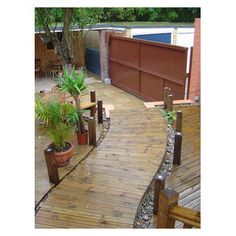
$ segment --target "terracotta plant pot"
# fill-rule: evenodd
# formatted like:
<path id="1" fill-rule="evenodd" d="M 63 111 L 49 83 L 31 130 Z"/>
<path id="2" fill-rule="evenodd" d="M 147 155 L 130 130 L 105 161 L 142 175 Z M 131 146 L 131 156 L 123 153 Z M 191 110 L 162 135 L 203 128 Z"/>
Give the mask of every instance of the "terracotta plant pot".
<path id="1" fill-rule="evenodd" d="M 82 134 L 78 134 L 80 133 L 76 132 L 77 137 L 78 145 L 84 145 L 88 144 L 88 132 L 86 129 L 86 133 Z"/>
<path id="2" fill-rule="evenodd" d="M 67 142 L 67 144 L 71 145 L 69 146 L 71 147 L 67 150 L 63 152 L 54 152 L 54 158 L 58 167 L 61 167 L 69 164 L 70 160 L 72 156 L 73 150 L 73 146 L 72 144 Z"/>

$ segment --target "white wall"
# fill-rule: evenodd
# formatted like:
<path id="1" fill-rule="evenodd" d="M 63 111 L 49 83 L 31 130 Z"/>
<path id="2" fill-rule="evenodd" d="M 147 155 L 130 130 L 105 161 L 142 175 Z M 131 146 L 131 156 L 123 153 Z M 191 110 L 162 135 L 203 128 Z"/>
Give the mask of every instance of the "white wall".
<path id="1" fill-rule="evenodd" d="M 176 45 L 186 47 L 188 47 L 188 52 L 187 73 L 189 70 L 190 54 L 190 50 L 193 45 L 194 37 L 194 28 L 178 28 L 177 33 L 177 40 Z"/>

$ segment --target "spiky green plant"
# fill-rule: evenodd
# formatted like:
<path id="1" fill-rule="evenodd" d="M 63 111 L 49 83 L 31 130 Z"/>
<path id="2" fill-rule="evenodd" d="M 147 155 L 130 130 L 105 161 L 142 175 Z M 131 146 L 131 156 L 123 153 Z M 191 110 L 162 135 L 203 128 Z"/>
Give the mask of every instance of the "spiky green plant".
<path id="1" fill-rule="evenodd" d="M 51 137 L 53 147 L 58 151 L 62 151 L 65 149 L 66 145 L 66 140 L 69 134 L 70 122 L 71 117 L 76 117 L 77 113 L 77 111 L 73 105 L 68 103 L 59 103 L 55 98 L 51 98 L 48 102 L 43 101 L 40 97 L 36 96 L 35 101 L 35 114 L 36 118 L 43 121 Z"/>
<path id="2" fill-rule="evenodd" d="M 65 91 L 69 93 L 74 97 L 76 97 L 80 96 L 87 87 L 87 86 L 85 83 L 85 74 L 83 69 L 80 69 L 78 74 L 75 70 L 74 67 L 69 74 L 65 67 L 63 70 L 63 76 L 57 78 L 58 84 L 61 89 L 61 90 Z"/>
<path id="3" fill-rule="evenodd" d="M 166 113 L 162 116 L 167 120 L 168 124 L 173 125 L 174 121 L 175 119 L 176 121 L 176 116 L 175 111 L 166 111 L 168 112 L 164 112 Z"/>
<path id="4" fill-rule="evenodd" d="M 78 118 L 77 131 L 80 133 L 85 133 L 86 131 L 82 115 L 80 103 L 81 102 L 80 97 L 85 90 L 86 90 L 87 86 L 85 83 L 85 74 L 83 69 L 80 69 L 78 74 L 75 70 L 74 67 L 69 74 L 65 67 L 63 70 L 63 76 L 57 78 L 59 88 L 63 91 L 65 91 L 69 93 L 74 99 L 76 106 L 78 110 Z"/>

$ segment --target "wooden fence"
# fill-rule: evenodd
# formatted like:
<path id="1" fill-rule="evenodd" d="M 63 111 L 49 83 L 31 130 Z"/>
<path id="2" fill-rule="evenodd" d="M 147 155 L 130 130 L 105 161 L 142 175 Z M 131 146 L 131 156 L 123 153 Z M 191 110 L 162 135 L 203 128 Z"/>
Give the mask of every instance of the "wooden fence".
<path id="1" fill-rule="evenodd" d="M 159 201 L 159 206 L 157 220 L 157 228 L 174 228 L 175 226 L 175 221 L 179 221 L 184 223 L 183 229 L 184 228 L 190 228 L 194 227 L 196 228 L 200 228 L 200 212 L 198 211 L 179 206 L 178 205 L 179 194 L 171 188 L 166 188 L 168 189 L 165 189 L 160 192 Z"/>

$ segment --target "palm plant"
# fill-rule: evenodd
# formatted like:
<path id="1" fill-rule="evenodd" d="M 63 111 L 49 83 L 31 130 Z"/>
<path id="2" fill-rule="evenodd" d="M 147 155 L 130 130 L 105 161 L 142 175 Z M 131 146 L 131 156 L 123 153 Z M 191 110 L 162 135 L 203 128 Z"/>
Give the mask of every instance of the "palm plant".
<path id="1" fill-rule="evenodd" d="M 56 151 L 60 152 L 65 150 L 66 148 L 66 140 L 69 134 L 70 122 L 71 118 L 77 116 L 77 111 L 73 105 L 68 103 L 63 103 L 61 104 L 57 102 L 55 98 L 51 98 L 48 102 L 44 102 L 40 97 L 36 96 L 35 101 L 35 115 L 37 119 L 42 120 L 47 128 L 52 140 L 52 146 Z"/>
<path id="2" fill-rule="evenodd" d="M 64 91 L 68 92 L 74 99 L 78 113 L 77 132 L 82 134 L 86 133 L 86 130 L 84 124 L 81 107 L 80 103 L 81 103 L 80 97 L 85 90 L 86 90 L 87 86 L 85 83 L 85 74 L 83 70 L 84 69 L 80 69 L 79 73 L 76 73 L 75 69 L 73 68 L 70 73 L 64 67 L 63 72 L 63 76 L 57 78 L 58 82 L 58 85 L 61 90 Z"/>

